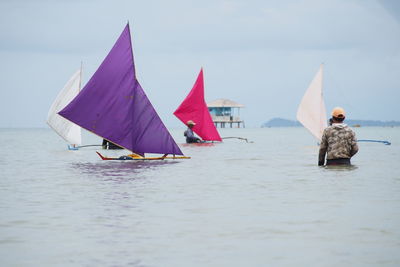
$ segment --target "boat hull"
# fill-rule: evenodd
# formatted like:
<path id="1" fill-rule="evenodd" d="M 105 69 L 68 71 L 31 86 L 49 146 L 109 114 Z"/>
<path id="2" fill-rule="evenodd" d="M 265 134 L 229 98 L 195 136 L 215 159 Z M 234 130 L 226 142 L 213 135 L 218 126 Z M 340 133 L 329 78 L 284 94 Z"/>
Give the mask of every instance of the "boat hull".
<path id="1" fill-rule="evenodd" d="M 159 160 L 172 159 L 189 159 L 192 157 L 180 156 L 175 156 L 149 157 L 141 157 L 135 158 L 127 156 L 122 156 L 117 158 L 115 157 L 108 157 L 104 156 L 100 153 L 96 151 L 96 152 L 102 160 L 124 160 L 143 161 Z"/>

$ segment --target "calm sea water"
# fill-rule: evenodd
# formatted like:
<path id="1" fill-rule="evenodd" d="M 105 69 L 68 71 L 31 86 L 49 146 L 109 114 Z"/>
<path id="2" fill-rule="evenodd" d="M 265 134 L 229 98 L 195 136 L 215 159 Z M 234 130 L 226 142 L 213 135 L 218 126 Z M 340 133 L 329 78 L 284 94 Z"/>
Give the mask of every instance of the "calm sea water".
<path id="1" fill-rule="evenodd" d="M 0 266 L 400 266 L 400 128 L 355 128 L 358 139 L 386 139 L 392 141 L 392 146 L 373 143 L 360 143 L 360 151 L 353 159 L 354 166 L 350 168 L 325 168 L 316 166 L 318 148 L 312 137 L 302 128 L 265 128 L 261 129 L 221 129 L 221 135 L 246 137 L 255 143 L 233 140 L 209 146 L 180 146 L 185 154 L 193 158 L 189 160 L 151 162 L 101 161 L 95 153 L 96 148 L 88 148 L 77 151 L 68 151 L 64 142 L 50 129 L 0 129 Z M 183 129 L 171 131 L 178 143 L 184 143 Z M 100 143 L 99 138 L 84 133 L 85 144 Z M 121 151 L 102 151 L 109 156 L 123 155 Z"/>

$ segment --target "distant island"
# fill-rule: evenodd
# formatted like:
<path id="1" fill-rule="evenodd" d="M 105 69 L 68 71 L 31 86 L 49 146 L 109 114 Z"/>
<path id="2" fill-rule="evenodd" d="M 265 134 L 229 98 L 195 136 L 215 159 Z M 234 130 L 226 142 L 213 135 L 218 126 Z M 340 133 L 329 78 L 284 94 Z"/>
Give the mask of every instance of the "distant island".
<path id="1" fill-rule="evenodd" d="M 400 126 L 400 121 L 389 121 L 367 120 L 347 120 L 344 122 L 350 126 L 357 126 L 355 127 L 364 126 L 374 126 L 389 127 Z M 280 118 L 274 118 L 262 124 L 261 127 L 296 127 L 303 126 L 297 121 L 296 121 Z"/>

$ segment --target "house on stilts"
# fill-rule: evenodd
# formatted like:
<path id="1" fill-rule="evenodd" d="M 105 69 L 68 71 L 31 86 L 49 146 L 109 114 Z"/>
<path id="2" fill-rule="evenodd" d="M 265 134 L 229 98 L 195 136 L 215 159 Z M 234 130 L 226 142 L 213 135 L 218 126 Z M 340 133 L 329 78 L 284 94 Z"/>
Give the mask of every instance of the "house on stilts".
<path id="1" fill-rule="evenodd" d="M 207 103 L 207 106 L 212 117 L 212 119 L 216 127 L 220 126 L 220 128 L 225 128 L 227 124 L 231 128 L 237 125 L 237 129 L 241 127 L 245 128 L 245 123 L 240 117 L 240 108 L 244 108 L 244 105 L 235 102 L 227 99 L 217 99 L 217 100 Z"/>

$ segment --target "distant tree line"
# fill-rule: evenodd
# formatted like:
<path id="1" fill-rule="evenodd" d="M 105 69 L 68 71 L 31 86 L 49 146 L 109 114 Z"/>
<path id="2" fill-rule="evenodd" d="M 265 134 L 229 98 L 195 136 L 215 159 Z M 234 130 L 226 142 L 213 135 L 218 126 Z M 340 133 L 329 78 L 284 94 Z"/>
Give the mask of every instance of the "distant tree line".
<path id="1" fill-rule="evenodd" d="M 400 121 L 389 121 L 369 120 L 347 120 L 344 122 L 350 126 L 372 126 L 391 127 L 400 126 Z M 296 127 L 303 126 L 297 121 L 280 118 L 274 118 L 262 124 L 261 127 Z"/>

